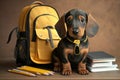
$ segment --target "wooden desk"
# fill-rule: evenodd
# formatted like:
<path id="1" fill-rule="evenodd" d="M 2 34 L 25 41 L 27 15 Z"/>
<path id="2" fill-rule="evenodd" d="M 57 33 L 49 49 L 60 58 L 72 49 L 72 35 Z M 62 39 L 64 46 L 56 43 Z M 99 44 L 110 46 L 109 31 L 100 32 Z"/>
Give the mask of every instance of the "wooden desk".
<path id="1" fill-rule="evenodd" d="M 55 75 L 51 76 L 45 76 L 41 75 L 36 77 L 30 77 L 18 74 L 11 73 L 6 70 L 11 69 L 12 69 L 16 67 L 15 64 L 15 60 L 11 59 L 7 59 L 3 60 L 0 60 L 0 80 L 8 80 L 6 79 L 11 80 L 27 80 L 25 79 L 30 80 L 39 80 L 37 79 L 42 80 L 71 80 L 86 79 L 84 80 L 88 79 L 92 79 L 90 80 L 97 79 L 103 79 L 101 80 L 106 79 L 115 79 L 113 80 L 118 79 L 120 79 L 120 70 L 119 71 L 115 71 L 101 72 L 91 73 L 88 75 L 80 75 L 76 73 L 71 74 L 73 75 L 68 76 L 64 76 L 59 74 L 60 73 L 55 73 Z M 120 67 L 120 59 L 117 59 L 117 64 L 119 65 L 119 69 Z"/>

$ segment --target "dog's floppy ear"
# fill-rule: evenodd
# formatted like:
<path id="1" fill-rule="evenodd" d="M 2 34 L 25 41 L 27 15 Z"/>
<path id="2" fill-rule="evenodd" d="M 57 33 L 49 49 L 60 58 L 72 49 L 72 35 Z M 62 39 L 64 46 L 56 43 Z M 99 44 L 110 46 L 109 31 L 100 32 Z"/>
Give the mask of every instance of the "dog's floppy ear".
<path id="1" fill-rule="evenodd" d="M 99 27 L 98 23 L 96 21 L 92 16 L 91 14 L 88 14 L 88 21 L 86 31 L 87 36 L 89 37 L 93 37 L 97 34 Z"/>
<path id="2" fill-rule="evenodd" d="M 65 15 L 63 15 L 58 21 L 55 26 L 56 30 L 57 30 L 58 34 L 61 38 L 64 38 L 66 35 L 67 30 L 65 20 Z"/>

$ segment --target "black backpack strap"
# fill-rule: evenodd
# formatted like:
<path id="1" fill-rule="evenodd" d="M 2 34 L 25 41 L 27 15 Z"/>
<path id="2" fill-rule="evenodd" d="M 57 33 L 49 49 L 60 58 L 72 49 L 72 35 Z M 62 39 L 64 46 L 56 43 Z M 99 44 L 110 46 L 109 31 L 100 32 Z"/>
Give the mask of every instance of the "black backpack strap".
<path id="1" fill-rule="evenodd" d="M 9 34 L 8 41 L 7 39 L 7 44 L 10 42 L 11 38 L 12 35 L 15 30 L 17 34 L 18 30 L 18 27 L 14 27 L 16 28 L 13 28 L 11 32 Z"/>

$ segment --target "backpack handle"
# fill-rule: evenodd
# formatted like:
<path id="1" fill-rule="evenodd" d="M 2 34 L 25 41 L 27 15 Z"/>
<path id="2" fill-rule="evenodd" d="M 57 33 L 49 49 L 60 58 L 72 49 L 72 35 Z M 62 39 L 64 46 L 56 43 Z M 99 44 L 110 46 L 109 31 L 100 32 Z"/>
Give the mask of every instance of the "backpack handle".
<path id="1" fill-rule="evenodd" d="M 35 1 L 31 4 L 35 4 L 44 5 L 44 3 L 40 1 Z"/>

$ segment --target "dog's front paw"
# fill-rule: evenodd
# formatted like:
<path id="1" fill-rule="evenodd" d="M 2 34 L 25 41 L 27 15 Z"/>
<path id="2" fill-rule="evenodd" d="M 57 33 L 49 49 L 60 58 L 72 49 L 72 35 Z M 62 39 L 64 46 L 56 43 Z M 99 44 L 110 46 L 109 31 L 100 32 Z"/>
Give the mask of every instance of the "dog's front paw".
<path id="1" fill-rule="evenodd" d="M 89 72 L 86 68 L 86 64 L 81 62 L 80 64 L 79 62 L 78 69 L 78 73 L 82 75 L 88 75 L 89 73 Z"/>
<path id="2" fill-rule="evenodd" d="M 68 75 L 72 74 L 71 66 L 70 63 L 65 63 L 67 64 L 63 64 L 63 68 L 62 73 L 64 75 Z"/>
<path id="3" fill-rule="evenodd" d="M 90 72 L 86 69 L 82 68 L 78 70 L 78 73 L 82 75 L 88 75 L 89 73 Z"/>

